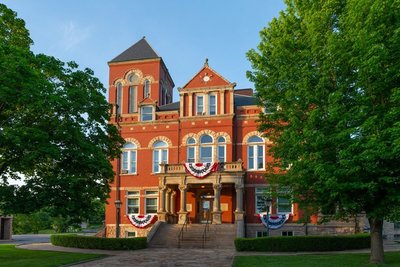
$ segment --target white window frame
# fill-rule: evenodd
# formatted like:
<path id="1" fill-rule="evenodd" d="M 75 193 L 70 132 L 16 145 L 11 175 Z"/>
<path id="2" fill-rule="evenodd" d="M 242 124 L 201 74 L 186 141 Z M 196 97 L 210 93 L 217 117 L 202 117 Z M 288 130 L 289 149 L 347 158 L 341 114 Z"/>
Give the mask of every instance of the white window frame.
<path id="1" fill-rule="evenodd" d="M 217 105 L 218 101 L 218 97 L 216 93 L 210 93 L 208 96 L 208 115 L 215 116 L 213 115 L 218 115 L 218 103 Z M 211 103 L 210 105 L 211 101 L 210 100 L 212 95 L 213 96 L 215 97 L 215 103 L 214 101 L 215 107 L 215 114 L 211 114 Z"/>
<path id="2" fill-rule="evenodd" d="M 196 115 L 204 115 L 206 114 L 205 107 L 205 95 L 203 94 L 197 94 L 196 97 Z M 202 107 L 201 105 L 202 109 L 200 111 L 199 109 L 199 100 L 197 99 L 201 98 L 202 100 Z"/>
<path id="3" fill-rule="evenodd" d="M 253 142 L 249 143 L 248 141 L 247 154 L 247 166 L 248 170 L 265 170 L 265 143 L 263 142 Z M 261 147 L 262 147 L 262 167 L 258 167 L 258 161 L 259 155 L 258 148 Z M 251 148 L 253 151 L 253 157 L 251 160 L 250 156 L 250 152 Z M 250 164 L 252 161 L 253 167 L 250 166 Z M 262 139 L 263 141 L 263 138 L 258 136 L 256 136 Z M 251 138 L 250 136 L 249 140 Z"/>
<path id="4" fill-rule="evenodd" d="M 135 113 L 137 109 L 136 108 L 136 104 L 137 87 L 132 85 L 130 85 L 128 91 L 128 102 L 129 100 L 128 107 L 128 113 L 133 114 L 131 113 Z"/>
<path id="5" fill-rule="evenodd" d="M 159 209 L 159 201 L 158 190 L 154 189 L 147 189 L 146 191 L 145 189 L 144 208 L 144 214 L 157 214 L 157 212 Z M 155 199 L 156 206 L 155 207 L 155 212 L 153 213 L 147 213 L 147 200 L 149 199 Z M 155 192 L 151 194 L 150 192 Z"/>
<path id="6" fill-rule="evenodd" d="M 124 174 L 136 174 L 137 172 L 137 147 L 135 144 L 131 143 L 131 144 L 135 145 L 135 148 L 123 148 L 121 158 L 121 173 Z M 123 165 L 125 160 L 124 153 L 127 153 L 127 169 L 125 169 Z M 131 163 L 134 162 L 134 172 L 131 172 L 132 167 Z M 134 161 L 132 161 L 132 155 L 134 151 L 135 156 Z"/>
<path id="7" fill-rule="evenodd" d="M 140 191 L 138 190 L 130 190 L 126 192 L 126 214 L 133 214 L 137 215 L 140 214 Z M 138 203 L 137 208 L 138 206 L 138 212 L 136 213 L 128 213 L 129 209 L 128 200 L 130 199 L 138 199 Z M 134 193 L 135 194 L 130 194 L 130 193 Z"/>
<path id="8" fill-rule="evenodd" d="M 222 136 L 219 136 L 216 140 L 216 155 L 217 153 L 216 158 L 218 162 L 220 162 L 219 147 L 223 147 L 224 155 L 224 160 L 221 162 L 226 162 L 226 138 Z M 219 142 L 219 140 L 217 140 L 221 137 L 224 138 L 224 142 Z"/>
<path id="9" fill-rule="evenodd" d="M 147 79 L 144 81 L 143 88 L 143 98 L 147 98 L 150 97 L 151 93 L 151 83 L 149 79 Z"/>
<path id="10" fill-rule="evenodd" d="M 164 141 L 161 140 L 157 141 L 153 144 L 152 161 L 152 169 L 153 173 L 158 173 L 161 171 L 160 166 L 161 163 L 168 164 L 169 153 L 168 148 L 168 144 Z M 165 143 L 165 146 L 161 147 L 154 147 L 154 144 L 155 144 L 160 141 Z M 156 152 L 158 155 L 158 164 L 156 164 L 155 159 Z M 166 151 L 166 160 L 163 160 L 162 156 L 165 151 Z"/>
<path id="11" fill-rule="evenodd" d="M 214 156 L 214 145 L 215 141 L 213 137 L 211 135 L 205 134 L 201 136 L 200 135 L 199 144 L 199 162 L 204 162 L 202 163 L 209 162 L 213 162 L 215 157 Z M 202 148 L 211 148 L 211 161 L 202 161 Z M 212 140 L 212 142 L 210 143 L 204 143 L 204 145 L 201 141 L 202 137 L 206 135 L 209 136 L 210 136 Z"/>
<path id="12" fill-rule="evenodd" d="M 265 198 L 266 196 L 266 190 L 268 190 L 268 187 L 255 187 L 255 213 L 258 214 L 262 212 L 267 212 L 259 209 L 258 204 L 258 198 Z M 268 213 L 271 214 L 272 210 L 272 202 L 270 206 L 269 205 L 269 209 Z"/>
<path id="13" fill-rule="evenodd" d="M 154 106 L 150 105 L 143 105 L 145 106 L 141 106 L 140 111 L 140 117 L 141 121 L 152 121 L 154 120 Z M 151 118 L 150 120 L 148 119 L 144 120 L 143 114 L 144 116 L 144 114 L 148 115 L 150 113 L 144 113 L 144 108 L 151 108 Z"/>
<path id="14" fill-rule="evenodd" d="M 283 197 L 277 197 L 276 200 L 276 213 L 279 214 L 293 214 L 293 203 L 291 203 L 290 199 Z M 289 201 L 290 209 L 290 211 L 285 211 L 283 212 L 279 211 L 279 199 L 285 199 Z"/>

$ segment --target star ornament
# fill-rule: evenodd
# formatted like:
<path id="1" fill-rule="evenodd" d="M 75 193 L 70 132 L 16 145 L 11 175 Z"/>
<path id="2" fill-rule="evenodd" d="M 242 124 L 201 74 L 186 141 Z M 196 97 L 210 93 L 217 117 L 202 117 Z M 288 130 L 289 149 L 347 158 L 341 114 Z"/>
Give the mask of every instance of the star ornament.
<path id="1" fill-rule="evenodd" d="M 203 76 L 202 74 L 200 77 L 203 82 L 206 83 L 212 80 L 213 79 L 211 79 L 213 75 L 211 74 L 210 76 L 206 71 Z"/>

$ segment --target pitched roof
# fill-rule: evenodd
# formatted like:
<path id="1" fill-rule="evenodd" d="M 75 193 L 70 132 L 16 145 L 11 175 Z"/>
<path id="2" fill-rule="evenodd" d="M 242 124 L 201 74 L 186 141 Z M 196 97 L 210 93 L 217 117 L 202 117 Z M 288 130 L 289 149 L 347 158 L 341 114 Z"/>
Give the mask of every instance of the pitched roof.
<path id="1" fill-rule="evenodd" d="M 170 103 L 165 105 L 159 106 L 158 107 L 159 110 L 162 111 L 166 111 L 179 110 L 180 108 L 180 102 L 178 101 L 176 102 Z"/>
<path id="2" fill-rule="evenodd" d="M 149 44 L 146 40 L 144 36 L 143 38 L 127 49 L 119 55 L 110 61 L 111 62 L 118 62 L 135 60 L 148 59 L 153 59 L 160 58 L 160 57 Z"/>
<path id="3" fill-rule="evenodd" d="M 246 106 L 257 105 L 257 99 L 253 96 L 249 96 L 237 94 L 234 94 L 234 106 Z"/>

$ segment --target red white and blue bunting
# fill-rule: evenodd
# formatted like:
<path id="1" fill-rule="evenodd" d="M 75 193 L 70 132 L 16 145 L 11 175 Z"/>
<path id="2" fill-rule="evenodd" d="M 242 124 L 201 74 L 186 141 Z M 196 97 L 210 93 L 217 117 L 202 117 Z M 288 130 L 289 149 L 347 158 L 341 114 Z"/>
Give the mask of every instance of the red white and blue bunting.
<path id="1" fill-rule="evenodd" d="M 218 170 L 218 163 L 216 162 L 212 162 L 214 163 L 184 163 L 185 168 L 188 173 L 197 178 L 203 178 L 205 177 L 212 172 L 214 172 Z"/>
<path id="2" fill-rule="evenodd" d="M 263 212 L 265 213 L 260 213 L 259 216 L 263 225 L 268 228 L 271 229 L 278 229 L 283 226 L 285 222 L 289 219 L 290 215 L 288 214 L 268 215 L 267 212 Z"/>
<path id="3" fill-rule="evenodd" d="M 157 215 L 153 214 L 143 215 L 139 215 L 129 214 L 128 216 L 129 220 L 132 224 L 133 225 L 138 228 L 144 228 L 151 224 L 152 223 L 157 219 Z"/>

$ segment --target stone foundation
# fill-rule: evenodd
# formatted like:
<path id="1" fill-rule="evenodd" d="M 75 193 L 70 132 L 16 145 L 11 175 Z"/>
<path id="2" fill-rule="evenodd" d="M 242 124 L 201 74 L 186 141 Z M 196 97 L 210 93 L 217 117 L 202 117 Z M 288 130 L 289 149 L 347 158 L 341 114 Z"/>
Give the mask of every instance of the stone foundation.
<path id="1" fill-rule="evenodd" d="M 127 234 L 127 232 L 136 232 L 136 237 L 146 237 L 152 228 L 152 225 L 148 227 L 141 229 L 143 228 L 137 228 L 130 224 L 120 224 L 120 237 L 123 238 L 128 237 Z M 110 224 L 106 225 L 106 237 L 113 238 L 117 237 L 116 236 L 116 229 L 115 224 Z"/>

